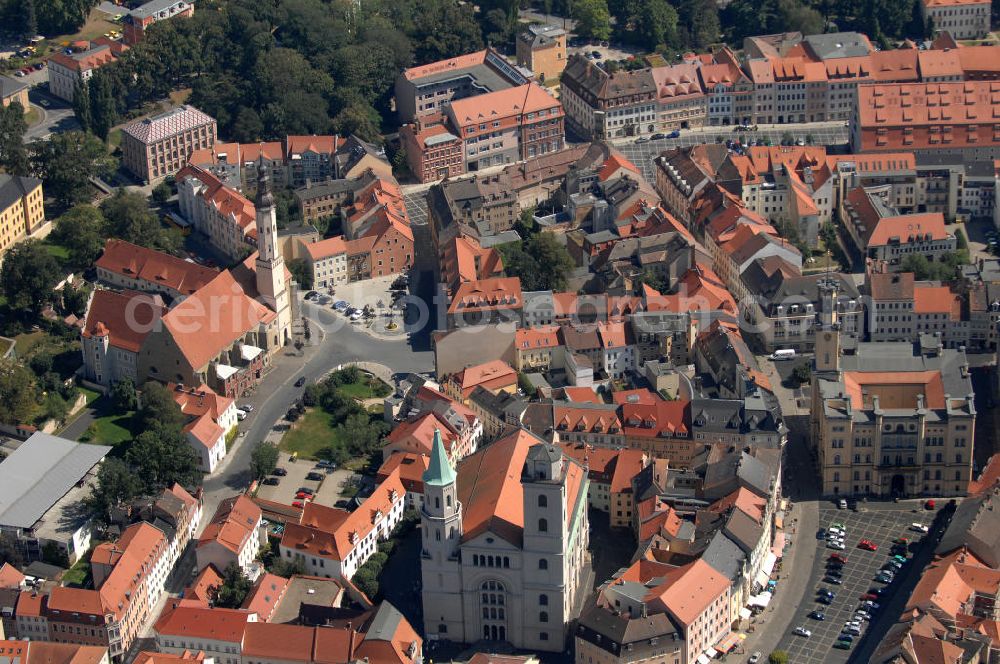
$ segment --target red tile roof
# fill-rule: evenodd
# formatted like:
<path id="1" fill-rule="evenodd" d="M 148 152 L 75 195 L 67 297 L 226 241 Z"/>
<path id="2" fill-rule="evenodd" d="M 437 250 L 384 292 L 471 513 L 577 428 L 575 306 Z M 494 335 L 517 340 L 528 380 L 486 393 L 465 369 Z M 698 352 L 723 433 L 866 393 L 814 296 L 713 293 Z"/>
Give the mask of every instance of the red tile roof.
<path id="1" fill-rule="evenodd" d="M 452 101 L 450 105 L 449 112 L 456 122 L 458 129 L 496 121 L 508 121 L 521 122 L 525 114 L 538 112 L 547 109 L 554 109 L 554 115 L 562 115 L 561 105 L 550 93 L 535 83 L 528 84 Z"/>
<path id="2" fill-rule="evenodd" d="M 517 373 L 510 365 L 501 360 L 493 360 L 485 363 L 465 368 L 454 375 L 451 379 L 456 385 L 461 393 L 463 398 L 467 398 L 475 388 L 480 386 L 494 392 L 501 389 L 517 386 Z"/>
<path id="3" fill-rule="evenodd" d="M 154 625 L 157 634 L 188 639 L 192 638 L 240 644 L 242 640 L 250 612 L 241 609 L 207 608 L 191 606 L 173 606 L 168 599 L 168 605 Z"/>
<path id="4" fill-rule="evenodd" d="M 880 218 L 868 239 L 867 244 L 870 247 L 887 245 L 897 241 L 901 243 L 910 243 L 931 240 L 943 240 L 948 238 L 944 220 L 943 214 L 934 212 Z"/>
<path id="5" fill-rule="evenodd" d="M 519 277 L 497 277 L 469 282 L 460 284 L 453 295 L 448 310 L 449 314 L 498 310 L 520 309 L 523 305 L 522 292 Z"/>
<path id="6" fill-rule="evenodd" d="M 155 328 L 167 310 L 158 297 L 131 291 L 117 292 L 101 289 L 94 292 L 81 335 L 85 338 L 108 337 L 110 346 L 134 353 L 138 353 L 149 332 Z"/>
<path id="7" fill-rule="evenodd" d="M 25 579 L 25 575 L 7 561 L 0 568 L 0 588 L 19 588 Z"/>
<path id="8" fill-rule="evenodd" d="M 264 305 L 246 295 L 230 272 L 222 272 L 208 284 L 186 299 L 163 316 L 163 323 L 193 369 L 199 370 L 249 332 L 255 332 L 277 315 Z"/>
<path id="9" fill-rule="evenodd" d="M 143 247 L 118 239 L 111 238 L 106 241 L 102 255 L 95 263 L 95 267 L 132 279 L 138 279 L 173 290 L 183 295 L 190 295 L 217 277 L 220 271 L 199 265 L 168 254 Z"/>
<path id="10" fill-rule="evenodd" d="M 262 511 L 254 502 L 244 495 L 224 500 L 219 506 L 212 520 L 204 530 L 198 542 L 198 547 L 216 542 L 235 554 L 240 553 L 253 534 L 254 529 L 259 525 L 262 518 Z"/>

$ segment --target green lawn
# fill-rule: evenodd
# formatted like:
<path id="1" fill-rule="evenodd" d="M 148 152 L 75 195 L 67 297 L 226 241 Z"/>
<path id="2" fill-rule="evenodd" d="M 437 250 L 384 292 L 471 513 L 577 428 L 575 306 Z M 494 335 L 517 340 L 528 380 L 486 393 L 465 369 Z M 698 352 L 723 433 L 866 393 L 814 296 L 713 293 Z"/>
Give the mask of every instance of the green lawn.
<path id="1" fill-rule="evenodd" d="M 300 457 L 312 459 L 316 459 L 319 451 L 325 448 L 337 443 L 337 435 L 332 424 L 330 415 L 320 408 L 307 409 L 304 416 L 298 420 L 282 439 L 279 449 L 289 452 L 297 452 Z"/>
<path id="2" fill-rule="evenodd" d="M 358 399 L 365 399 L 382 396 L 386 396 L 389 392 L 389 387 L 377 379 L 371 379 L 375 384 L 374 386 L 370 385 L 368 377 L 364 377 L 361 381 L 342 385 L 336 388 L 346 396 Z"/>
<path id="3" fill-rule="evenodd" d="M 66 247 L 47 239 L 43 243 L 43 245 L 50 255 L 63 262 L 67 261 L 69 257 L 69 253 Z"/>
<path id="4" fill-rule="evenodd" d="M 77 386 L 77 391 L 81 394 L 86 395 L 86 403 L 89 405 L 95 401 L 102 396 L 101 393 L 91 389 L 79 386 Z"/>
<path id="5" fill-rule="evenodd" d="M 81 441 L 89 443 L 114 446 L 131 440 L 133 436 L 131 428 L 133 412 L 129 411 L 124 413 L 116 412 L 108 397 L 100 397 L 91 404 L 95 411 L 96 418 L 85 434 L 81 437 Z"/>
<path id="6" fill-rule="evenodd" d="M 62 583 L 67 586 L 78 588 L 88 588 L 92 587 L 91 567 L 89 563 L 89 553 L 80 559 L 68 570 L 64 574 L 62 578 Z"/>

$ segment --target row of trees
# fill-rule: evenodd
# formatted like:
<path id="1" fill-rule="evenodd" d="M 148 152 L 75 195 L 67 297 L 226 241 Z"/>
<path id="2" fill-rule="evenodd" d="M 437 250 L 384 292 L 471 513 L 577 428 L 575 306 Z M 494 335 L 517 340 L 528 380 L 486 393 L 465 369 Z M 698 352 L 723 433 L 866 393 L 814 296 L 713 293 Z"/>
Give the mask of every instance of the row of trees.
<path id="1" fill-rule="evenodd" d="M 126 52 L 117 63 L 101 68 L 77 95 L 75 110 L 83 126 L 103 138 L 123 118 L 166 96 L 175 87 L 193 87 L 191 102 L 217 119 L 221 135 L 243 142 L 279 139 L 289 134 L 355 133 L 368 140 L 380 140 L 383 118 L 391 118 L 390 98 L 397 73 L 416 62 L 427 62 L 482 48 L 483 38 L 473 5 L 449 0 L 374 0 L 357 7 L 350 2 L 337 5 L 320 0 L 278 0 L 264 4 L 253 0 L 205 1 L 191 19 L 156 23 L 143 42 Z"/>

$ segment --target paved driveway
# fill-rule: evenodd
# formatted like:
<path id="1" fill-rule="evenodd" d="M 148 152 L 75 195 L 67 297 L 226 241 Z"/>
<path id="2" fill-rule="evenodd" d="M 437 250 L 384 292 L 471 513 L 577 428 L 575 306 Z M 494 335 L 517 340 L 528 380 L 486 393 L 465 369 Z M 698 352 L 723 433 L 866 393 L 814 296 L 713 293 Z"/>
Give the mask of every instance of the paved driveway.
<path id="1" fill-rule="evenodd" d="M 876 621 L 885 612 L 889 618 L 899 615 L 885 606 L 891 597 L 903 598 L 899 588 L 905 578 L 914 578 L 920 574 L 912 568 L 926 563 L 924 556 L 908 563 L 893 584 L 886 586 L 873 581 L 875 574 L 888 559 L 892 541 L 903 535 L 913 543 L 923 536 L 908 529 L 913 521 L 931 525 L 933 515 L 929 512 L 913 511 L 914 505 L 874 504 L 864 513 L 835 509 L 828 503 L 820 509 L 820 527 L 827 527 L 838 521 L 845 525 L 847 533 L 845 540 L 848 563 L 843 569 L 843 584 L 838 586 L 822 582 L 827 562 L 834 550 L 827 548 L 825 540 L 815 540 L 815 533 L 801 532 L 799 544 L 805 544 L 810 536 L 817 551 L 810 576 L 808 590 L 798 606 L 796 618 L 790 624 L 778 647 L 789 652 L 789 661 L 798 664 L 843 663 L 852 658 L 853 650 L 839 650 L 832 647 L 846 621 L 852 617 L 860 602 L 860 597 L 873 587 L 887 587 L 884 599 L 876 600 L 882 607 L 875 617 Z M 816 590 L 827 587 L 837 596 L 829 607 L 816 602 Z M 878 551 L 871 552 L 856 548 L 861 538 L 870 539 L 878 545 Z M 793 635 L 796 626 L 804 626 L 813 633 L 809 638 Z M 826 614 L 825 621 L 810 620 L 806 615 L 815 609 Z M 910 551 L 922 549 L 920 544 L 914 544 Z M 862 636 L 870 625 L 863 623 Z M 862 637 L 855 637 L 856 645 Z"/>

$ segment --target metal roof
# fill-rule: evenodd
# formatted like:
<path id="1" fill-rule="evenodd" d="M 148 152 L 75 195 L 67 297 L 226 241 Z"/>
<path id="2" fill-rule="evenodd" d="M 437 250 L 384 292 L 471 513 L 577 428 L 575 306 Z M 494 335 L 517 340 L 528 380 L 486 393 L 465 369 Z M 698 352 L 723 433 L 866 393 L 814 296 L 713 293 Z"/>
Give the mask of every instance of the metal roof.
<path id="1" fill-rule="evenodd" d="M 0 464 L 0 525 L 19 528 L 30 528 L 62 497 L 111 451 L 111 447 L 78 443 L 40 432 L 36 432 Z"/>

